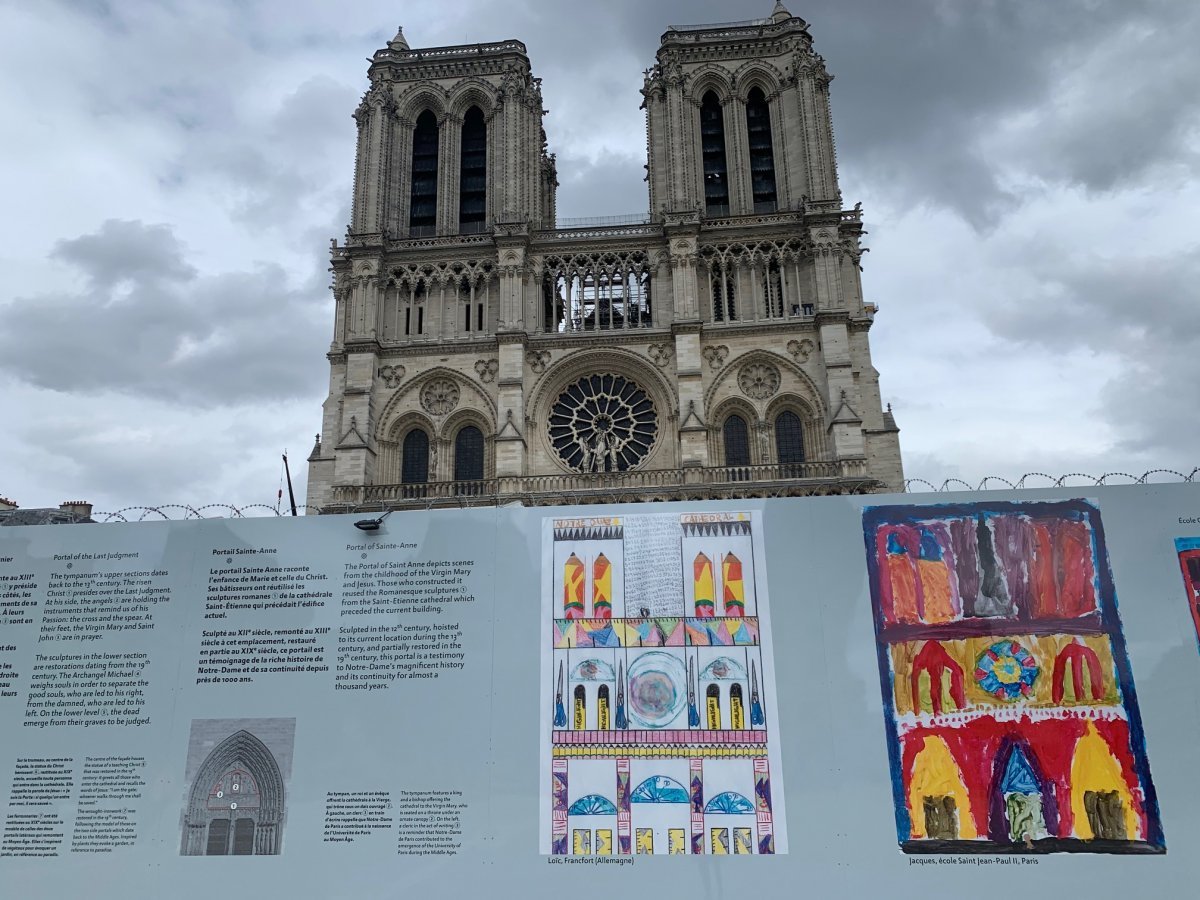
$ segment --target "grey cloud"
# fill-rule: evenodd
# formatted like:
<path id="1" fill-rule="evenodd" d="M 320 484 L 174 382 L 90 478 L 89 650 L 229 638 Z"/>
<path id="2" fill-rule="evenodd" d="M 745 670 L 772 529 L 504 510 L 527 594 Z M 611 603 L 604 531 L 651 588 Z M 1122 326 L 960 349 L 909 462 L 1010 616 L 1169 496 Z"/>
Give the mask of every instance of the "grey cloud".
<path id="1" fill-rule="evenodd" d="M 1200 444 L 1200 423 L 1195 416 L 1182 414 L 1189 385 L 1200 384 L 1200 309 L 1196 304 L 1196 284 L 1200 283 L 1200 247 L 1168 257 L 1133 257 L 1121 260 L 1060 256 L 1048 259 L 1029 247 L 1027 257 L 1031 276 L 1043 286 L 1039 297 L 1015 297 L 1011 303 L 988 310 L 984 317 L 996 334 L 1015 344 L 1039 347 L 1043 352 L 1064 353 L 1079 349 L 1113 358 L 1117 363 L 1101 394 L 1099 416 L 1117 434 L 1117 452 L 1144 456 L 1148 465 L 1195 460 L 1195 448 Z"/>
<path id="2" fill-rule="evenodd" d="M 92 276 L 85 291 L 20 298 L 0 309 L 0 366 L 16 377 L 40 387 L 93 394 L 111 390 L 202 407 L 219 406 L 242 400 L 318 396 L 323 375 L 311 360 L 319 359 L 329 326 L 328 294 L 314 283 L 293 288 L 283 268 L 266 264 L 253 271 L 195 277 L 168 227 L 108 222 L 95 234 L 61 243 L 58 256 L 83 267 Z"/>
<path id="3" fill-rule="evenodd" d="M 331 205 L 350 193 L 355 127 L 351 117 L 357 98 L 354 87 L 320 76 L 301 83 L 270 115 L 254 119 L 243 115 L 232 124 L 218 127 L 211 120 L 197 137 L 187 142 L 175 168 L 184 184 L 216 181 L 232 191 L 234 215 L 255 227 L 290 228 L 304 207 L 317 201 Z"/>
<path id="4" fill-rule="evenodd" d="M 648 195 L 644 179 L 644 158 L 611 155 L 593 163 L 586 158 L 568 154 L 560 154 L 557 160 L 560 184 L 557 194 L 557 205 L 560 218 L 580 216 L 607 216 L 646 212 L 648 208 Z"/>
<path id="5" fill-rule="evenodd" d="M 184 261 L 180 244 L 167 225 L 145 225 L 137 221 L 107 220 L 96 233 L 59 241 L 53 251 L 53 256 L 77 267 L 84 272 L 95 290 L 106 290 L 121 282 L 157 284 L 161 282 L 187 282 L 196 276 L 196 270 Z"/>

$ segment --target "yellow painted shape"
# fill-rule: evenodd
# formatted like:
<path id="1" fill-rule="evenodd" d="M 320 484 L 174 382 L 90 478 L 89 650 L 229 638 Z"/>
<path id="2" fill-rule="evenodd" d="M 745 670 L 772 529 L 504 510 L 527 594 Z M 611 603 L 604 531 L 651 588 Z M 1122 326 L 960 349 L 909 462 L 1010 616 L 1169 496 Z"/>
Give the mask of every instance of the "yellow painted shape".
<path id="1" fill-rule="evenodd" d="M 596 855 L 612 855 L 612 829 L 597 829 L 595 833 L 596 837 Z"/>
<path id="2" fill-rule="evenodd" d="M 593 565 L 593 605 L 598 601 L 612 603 L 612 565 L 604 555 L 600 553 Z"/>
<path id="3" fill-rule="evenodd" d="M 668 831 L 668 850 L 669 854 L 686 854 L 686 842 L 685 829 L 681 828 L 670 828 Z"/>
<path id="4" fill-rule="evenodd" d="M 924 809 L 924 797 L 950 796 L 954 799 L 958 817 L 958 832 L 961 839 L 972 840 L 978 836 L 971 811 L 969 797 L 958 766 L 944 740 L 935 736 L 925 736 L 923 740 L 923 746 L 914 759 L 912 775 L 909 782 L 908 801 L 912 824 L 912 838 L 918 839 L 927 837 Z"/>
<path id="5" fill-rule="evenodd" d="M 743 705 L 740 698 L 735 694 L 731 694 L 731 728 L 742 731 L 745 727 Z"/>
<path id="6" fill-rule="evenodd" d="M 573 702 L 573 730 L 586 730 L 586 712 L 585 701 L 581 698 L 576 698 Z"/>
<path id="7" fill-rule="evenodd" d="M 590 855 L 590 829 L 575 829 L 573 832 L 573 855 Z"/>
<path id="8" fill-rule="evenodd" d="M 711 836 L 711 851 L 713 855 L 729 855 L 729 832 L 728 828 L 712 828 L 710 832 Z"/>
<path id="9" fill-rule="evenodd" d="M 753 843 L 751 833 L 751 829 L 746 827 L 739 827 L 734 829 L 734 853 L 738 855 L 749 854 L 753 854 Z"/>
<path id="10" fill-rule="evenodd" d="M 699 553 L 694 562 L 694 600 L 715 603 L 715 593 L 713 580 L 712 563 L 706 555 Z"/>
<path id="11" fill-rule="evenodd" d="M 636 854 L 654 854 L 653 828 L 636 828 L 635 849 Z"/>
<path id="12" fill-rule="evenodd" d="M 1071 800 L 1075 834 L 1082 839 L 1089 840 L 1095 837 L 1088 819 L 1085 804 L 1085 792 L 1116 791 L 1121 801 L 1125 819 L 1126 834 L 1131 841 L 1142 837 L 1139 818 L 1134 808 L 1133 799 L 1121 771 L 1120 764 L 1111 751 L 1106 741 L 1098 733 L 1093 723 L 1089 721 L 1083 734 L 1077 742 L 1071 766 Z"/>
<path id="13" fill-rule="evenodd" d="M 1041 708 L 1053 708 L 1053 671 L 1059 652 L 1069 644 L 1080 639 L 1096 653 L 1102 670 L 1103 695 L 1099 701 L 1094 701 L 1087 695 L 1086 703 L 1090 705 L 1118 705 L 1121 701 L 1109 639 L 1104 635 L 1091 635 L 1080 638 L 1072 635 L 1017 635 L 1011 637 L 987 636 L 941 641 L 941 645 L 962 670 L 968 707 L 984 708 L 993 707 L 1009 708 L 1016 704 L 999 700 L 979 687 L 974 674 L 978 659 L 992 645 L 1003 640 L 1014 640 L 1033 655 L 1039 667 L 1039 673 L 1030 696 L 1019 701 L 1020 705 Z M 922 676 L 919 683 L 920 695 L 913 698 L 910 678 L 914 659 L 923 642 L 913 641 L 893 644 L 890 651 L 894 680 L 893 685 L 896 708 L 900 714 L 932 710 L 929 695 L 929 678 Z M 948 711 L 954 708 L 949 699 L 949 678 L 943 677 L 943 709 Z M 1069 670 L 1066 679 L 1066 701 L 1072 697 Z"/>
<path id="14" fill-rule="evenodd" d="M 706 697 L 707 724 L 707 728 L 711 730 L 717 730 L 721 728 L 721 717 L 719 699 L 716 697 Z"/>

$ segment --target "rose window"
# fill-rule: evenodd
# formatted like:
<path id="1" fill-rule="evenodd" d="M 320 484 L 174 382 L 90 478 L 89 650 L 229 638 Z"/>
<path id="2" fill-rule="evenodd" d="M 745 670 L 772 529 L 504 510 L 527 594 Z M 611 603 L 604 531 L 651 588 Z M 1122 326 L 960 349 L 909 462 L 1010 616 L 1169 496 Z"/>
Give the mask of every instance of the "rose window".
<path id="1" fill-rule="evenodd" d="M 776 367 L 767 363 L 751 363 L 742 367 L 739 373 L 739 384 L 743 392 L 753 399 L 762 400 L 771 396 L 778 390 L 780 383 L 780 373 Z"/>
<path id="2" fill-rule="evenodd" d="M 653 403 L 640 387 L 622 376 L 611 373 L 585 376 L 564 389 L 552 406 L 548 428 L 550 441 L 563 462 L 577 472 L 602 472 L 625 471 L 639 465 L 648 455 L 657 433 L 657 416 Z"/>
<path id="3" fill-rule="evenodd" d="M 458 403 L 460 394 L 457 384 L 449 378 L 435 378 L 426 385 L 421 393 L 421 405 L 430 413 L 434 415 L 444 415 L 451 411 Z"/>

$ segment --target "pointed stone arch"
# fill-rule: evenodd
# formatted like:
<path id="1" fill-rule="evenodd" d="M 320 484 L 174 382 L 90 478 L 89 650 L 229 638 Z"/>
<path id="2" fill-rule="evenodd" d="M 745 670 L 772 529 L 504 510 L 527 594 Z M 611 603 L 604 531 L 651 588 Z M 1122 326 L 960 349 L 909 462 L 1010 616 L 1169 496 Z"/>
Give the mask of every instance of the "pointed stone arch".
<path id="1" fill-rule="evenodd" d="M 798 382 L 799 390 L 790 392 L 800 397 L 810 406 L 813 414 L 824 420 L 827 416 L 827 408 L 813 379 L 801 368 L 785 356 L 764 349 L 754 349 L 729 361 L 705 391 L 705 409 L 712 408 L 714 402 L 721 402 L 721 393 L 731 378 L 736 383 L 738 373 L 743 366 L 757 362 L 769 363 L 791 376 Z M 772 398 L 771 403 L 778 402 Z M 781 390 L 787 391 L 781 385 Z"/>
<path id="2" fill-rule="evenodd" d="M 723 105 L 735 96 L 730 74 L 726 67 L 710 62 L 702 65 L 689 74 L 683 90 L 683 97 L 697 107 L 701 105 L 703 96 L 710 90 L 714 91 Z"/>
<path id="3" fill-rule="evenodd" d="M 471 106 L 478 106 L 483 114 L 486 122 L 490 122 L 498 110 L 499 106 L 497 88 L 481 78 L 471 77 L 456 83 L 450 90 L 446 99 L 447 110 L 450 115 L 461 118 Z"/>
<path id="4" fill-rule="evenodd" d="M 747 101 L 749 93 L 757 85 L 762 91 L 767 102 L 771 103 L 778 97 L 784 80 L 783 76 L 776 67 L 764 60 L 751 60 L 736 69 L 731 78 L 735 98 L 743 104 Z"/>
<path id="5" fill-rule="evenodd" d="M 441 428 L 433 424 L 436 420 L 420 412 L 419 398 L 420 392 L 431 381 L 440 377 L 452 379 L 460 390 L 460 405 L 469 396 L 471 401 L 468 407 L 479 410 L 489 423 L 489 433 L 495 433 L 496 410 L 494 400 L 473 380 L 454 369 L 443 366 L 436 366 L 426 370 L 403 386 L 391 396 L 378 416 L 375 432 L 376 439 L 388 437 L 394 420 L 411 415 L 423 418 L 429 423 L 432 437 L 441 433 Z"/>
<path id="6" fill-rule="evenodd" d="M 449 99 L 446 89 L 435 83 L 420 83 L 401 93 L 396 101 L 397 115 L 403 121 L 415 123 L 418 117 L 426 108 L 434 114 L 439 126 L 444 122 L 449 108 Z"/>
<path id="7" fill-rule="evenodd" d="M 760 443 L 755 438 L 755 434 L 761 423 L 760 413 L 750 400 L 742 396 L 732 396 L 721 401 L 707 416 L 709 435 L 709 458 L 721 465 L 731 465 L 727 459 L 724 441 L 724 427 L 727 420 L 734 415 L 738 415 L 745 421 L 748 431 L 747 437 L 750 445 L 750 461 L 752 465 L 763 464 Z"/>

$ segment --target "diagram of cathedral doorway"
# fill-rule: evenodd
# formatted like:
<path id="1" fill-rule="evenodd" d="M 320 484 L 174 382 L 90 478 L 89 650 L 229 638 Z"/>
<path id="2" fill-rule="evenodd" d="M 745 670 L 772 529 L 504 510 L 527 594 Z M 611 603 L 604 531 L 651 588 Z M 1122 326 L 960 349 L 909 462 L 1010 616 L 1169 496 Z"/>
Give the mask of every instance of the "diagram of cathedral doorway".
<path id="1" fill-rule="evenodd" d="M 286 786 L 290 778 L 296 723 L 294 718 L 270 719 L 197 719 L 192 721 L 184 779 L 189 786 L 182 816 L 181 856 L 205 856 L 280 855 L 287 810 Z"/>

